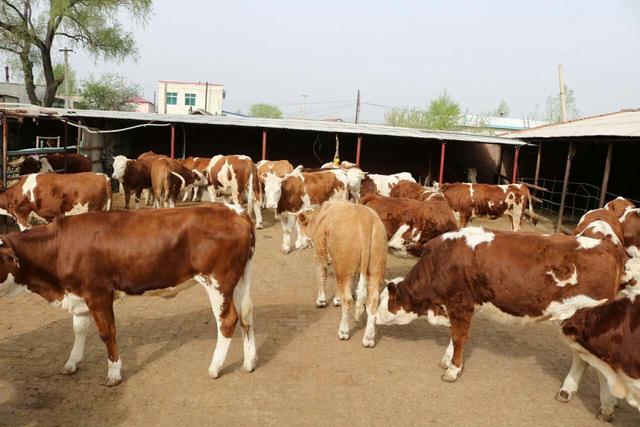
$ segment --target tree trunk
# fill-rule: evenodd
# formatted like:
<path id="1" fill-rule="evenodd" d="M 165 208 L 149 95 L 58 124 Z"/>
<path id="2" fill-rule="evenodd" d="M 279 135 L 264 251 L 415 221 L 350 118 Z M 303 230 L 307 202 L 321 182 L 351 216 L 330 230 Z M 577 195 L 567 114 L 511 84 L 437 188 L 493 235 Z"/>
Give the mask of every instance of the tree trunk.
<path id="1" fill-rule="evenodd" d="M 24 52 L 19 55 L 20 62 L 21 60 L 26 89 L 30 102 L 35 105 L 40 105 L 40 101 L 37 96 L 33 73 L 33 63 L 30 61 L 28 52 Z"/>
<path id="2" fill-rule="evenodd" d="M 43 67 L 43 72 L 46 84 L 45 92 L 42 101 L 42 105 L 45 107 L 51 107 L 55 99 L 55 95 L 60 84 L 60 82 L 55 79 L 51 57 L 51 52 L 49 47 L 44 46 L 40 48 Z"/>

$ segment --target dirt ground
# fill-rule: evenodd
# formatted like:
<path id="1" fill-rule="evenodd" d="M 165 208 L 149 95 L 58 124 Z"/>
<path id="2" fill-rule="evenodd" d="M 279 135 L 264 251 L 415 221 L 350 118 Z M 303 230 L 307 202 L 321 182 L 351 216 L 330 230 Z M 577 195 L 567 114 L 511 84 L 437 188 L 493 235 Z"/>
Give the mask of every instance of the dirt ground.
<path id="1" fill-rule="evenodd" d="M 566 426 L 602 426 L 595 418 L 599 405 L 597 377 L 590 369 L 577 396 L 567 405 L 553 399 L 570 365 L 570 351 L 560 342 L 550 323 L 523 327 L 507 326 L 479 317 L 474 322 L 471 338 L 466 350 L 465 370 L 458 382 L 451 384 L 441 381 L 438 363 L 449 341 L 447 328 L 431 326 L 422 318 L 407 326 L 377 327 L 377 347 L 368 350 L 361 345 L 363 323 L 354 326 L 350 341 L 338 341 L 339 307 L 315 308 L 315 269 L 312 250 L 297 251 L 285 256 L 279 252 L 282 231 L 271 215 L 265 212 L 265 229 L 258 232 L 252 291 L 259 360 L 256 372 L 249 374 L 241 371 L 242 345 L 237 329 L 222 376 L 214 381 L 206 375 L 217 336 L 207 296 L 200 287 L 192 287 L 171 300 L 151 297 L 128 297 L 115 304 L 119 343 L 123 362 L 123 383 L 113 389 L 102 386 L 107 368 L 105 347 L 92 326 L 87 340 L 86 355 L 76 374 L 69 377 L 60 373 L 74 341 L 70 315 L 49 305 L 34 293 L 0 301 L 0 425 L 130 425 L 143 426 L 206 425 L 329 425 Z M 614 425 L 625 426 L 640 425 L 640 413 L 621 401 Z M 404 275 L 416 261 L 389 256 L 387 278 Z M 505 230 L 507 221 L 478 221 L 474 223 Z M 539 231 L 550 231 L 550 223 L 538 227 Z M 330 279 L 329 296 L 334 286 Z"/>

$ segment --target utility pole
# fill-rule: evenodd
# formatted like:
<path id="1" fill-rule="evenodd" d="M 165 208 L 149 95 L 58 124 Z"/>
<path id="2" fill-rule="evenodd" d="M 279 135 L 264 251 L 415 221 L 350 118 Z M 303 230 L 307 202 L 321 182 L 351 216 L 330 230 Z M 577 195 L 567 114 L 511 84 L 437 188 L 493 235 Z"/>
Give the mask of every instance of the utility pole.
<path id="1" fill-rule="evenodd" d="M 302 118 L 305 118 L 306 110 L 306 103 L 308 95 L 304 94 L 302 96 Z"/>
<path id="2" fill-rule="evenodd" d="M 64 53 L 64 74 L 65 96 L 65 108 L 71 108 L 70 98 L 70 94 L 68 72 L 68 53 L 73 51 L 72 49 L 64 48 L 59 50 Z"/>
<path id="3" fill-rule="evenodd" d="M 360 112 L 361 102 L 360 91 L 358 88 L 357 95 L 356 107 L 355 118 L 355 122 L 357 125 L 360 121 Z"/>
<path id="4" fill-rule="evenodd" d="M 559 80 L 560 88 L 560 118 L 561 122 L 566 122 L 566 97 L 563 73 L 563 69 L 562 65 L 558 65 Z"/>

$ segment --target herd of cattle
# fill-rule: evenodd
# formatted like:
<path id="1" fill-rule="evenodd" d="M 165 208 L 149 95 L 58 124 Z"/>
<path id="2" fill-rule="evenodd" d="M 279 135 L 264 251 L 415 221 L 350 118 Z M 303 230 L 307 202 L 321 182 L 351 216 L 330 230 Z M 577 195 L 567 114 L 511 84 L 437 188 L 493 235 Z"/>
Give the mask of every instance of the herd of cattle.
<path id="1" fill-rule="evenodd" d="M 409 173 L 382 175 L 366 173 L 350 162 L 329 163 L 318 169 L 294 168 L 287 160 L 253 162 L 248 156 L 235 155 L 177 160 L 148 151 L 133 160 L 120 155 L 114 158 L 112 178 L 120 183 L 125 195 L 125 211 L 111 211 L 111 178 L 91 171 L 83 156 L 71 155 L 66 162 L 70 174 L 48 173 L 59 159 L 25 158 L 19 163 L 25 175 L 0 194 L 0 213 L 14 218 L 22 231 L 0 236 L 0 296 L 12 296 L 28 290 L 73 313 L 74 345 L 63 371 L 73 374 L 83 357 L 85 337 L 92 317 L 108 352 L 107 386 L 121 382 L 121 362 L 116 341 L 113 302 L 119 295 L 170 292 L 192 278 L 207 290 L 219 333 L 208 374 L 215 378 L 223 366 L 236 324 L 240 321 L 244 346 L 244 370 L 253 371 L 257 361 L 250 290 L 256 230 L 263 227 L 262 209 L 273 209 L 283 229 L 282 253 L 290 253 L 295 231 L 295 249 L 314 246 L 318 275 L 317 307 L 327 306 L 325 287 L 330 266 L 337 277 L 333 304 L 343 309 L 337 337 L 349 339 L 351 311 L 357 320 L 366 310 L 367 318 L 362 344 L 367 348 L 375 345 L 375 324 L 405 324 L 424 315 L 430 324 L 450 327 L 451 339 L 441 362 L 444 381 L 455 381 L 462 373 L 464 348 L 474 313 L 479 310 L 497 318 L 530 322 L 552 320 L 573 352 L 573 364 L 556 398 L 566 402 L 575 394 L 588 364 L 597 370 L 600 383 L 600 419 L 611 420 L 617 399 L 623 398 L 640 411 L 640 301 L 635 301 L 640 289 L 640 209 L 621 197 L 585 214 L 572 235 L 519 232 L 525 213 L 536 225 L 531 196 L 526 186 L 453 183 L 426 188 L 417 183 Z M 420 258 L 406 277 L 385 282 L 387 252 Z M 145 191 L 156 208 L 175 206 L 179 198 L 197 202 L 205 189 L 213 202 L 177 209 L 128 210 L 132 193 L 137 208 Z M 493 217 L 510 216 L 513 231 L 503 232 L 467 226 L 473 217 Z M 172 259 L 172 268 L 166 268 L 166 259 Z"/>

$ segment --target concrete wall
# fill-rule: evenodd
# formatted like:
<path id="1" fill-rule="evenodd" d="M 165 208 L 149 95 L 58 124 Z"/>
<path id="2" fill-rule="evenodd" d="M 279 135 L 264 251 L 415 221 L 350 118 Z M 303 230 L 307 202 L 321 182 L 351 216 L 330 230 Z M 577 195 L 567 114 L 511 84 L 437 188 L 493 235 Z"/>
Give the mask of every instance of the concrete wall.
<path id="1" fill-rule="evenodd" d="M 194 110 L 200 108 L 205 110 L 215 115 L 222 115 L 223 90 L 223 86 L 213 84 L 182 82 L 175 82 L 161 81 L 158 85 L 158 98 L 157 109 L 159 113 L 172 114 L 189 114 L 190 107 Z M 177 101 L 176 105 L 166 105 L 166 93 L 173 93 L 177 93 Z M 185 105 L 185 94 L 196 94 L 195 106 Z M 205 106 L 205 93 L 208 92 L 206 96 L 206 109 Z"/>

